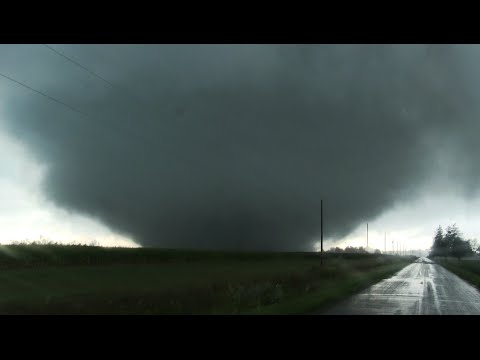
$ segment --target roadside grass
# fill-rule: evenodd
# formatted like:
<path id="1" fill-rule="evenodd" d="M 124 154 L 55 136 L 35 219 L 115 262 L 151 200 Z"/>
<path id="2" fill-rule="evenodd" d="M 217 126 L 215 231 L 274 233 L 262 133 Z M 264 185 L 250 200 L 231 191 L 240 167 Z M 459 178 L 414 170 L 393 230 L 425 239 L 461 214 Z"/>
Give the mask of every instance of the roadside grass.
<path id="1" fill-rule="evenodd" d="M 323 266 L 317 253 L 221 252 L 152 249 L 144 248 L 107 248 L 72 245 L 9 245 L 0 247 L 0 313 L 6 314 L 295 314 L 311 312 L 351 294 L 394 273 L 415 259 L 413 258 L 367 254 L 325 254 Z"/>
<path id="2" fill-rule="evenodd" d="M 471 284 L 480 290 L 480 261 L 476 260 L 462 260 L 451 258 L 434 258 L 435 263 L 439 264 L 458 276 Z"/>
<path id="3" fill-rule="evenodd" d="M 361 273 L 353 273 L 348 276 L 336 281 L 327 281 L 323 283 L 321 288 L 296 298 L 259 309 L 254 313 L 267 315 L 270 314 L 320 314 L 334 304 L 346 298 L 359 292 L 365 288 L 393 275 L 407 265 L 409 264 L 400 262 L 398 263 L 384 265 L 369 271 Z"/>

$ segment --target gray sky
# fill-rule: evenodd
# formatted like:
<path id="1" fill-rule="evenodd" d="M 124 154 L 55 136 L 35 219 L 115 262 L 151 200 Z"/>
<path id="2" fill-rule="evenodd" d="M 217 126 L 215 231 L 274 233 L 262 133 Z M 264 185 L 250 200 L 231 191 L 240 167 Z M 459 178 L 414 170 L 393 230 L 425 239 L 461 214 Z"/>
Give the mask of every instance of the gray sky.
<path id="1" fill-rule="evenodd" d="M 46 169 L 34 161 L 25 146 L 8 136 L 4 130 L 0 130 L 0 165 L 0 197 L 2 201 L 0 205 L 0 243 L 10 243 L 14 241 L 38 241 L 41 237 L 55 241 L 69 243 L 73 242 L 90 244 L 95 241 L 106 246 L 138 246 L 132 240 L 121 236 L 110 230 L 99 221 L 64 210 L 53 203 L 43 194 L 40 184 L 45 175 Z"/>
<path id="2" fill-rule="evenodd" d="M 370 223 L 370 244 L 383 250 L 383 234 L 412 248 L 428 248 L 436 226 L 456 222 L 468 237 L 478 237 L 478 182 L 480 173 L 478 133 L 479 55 L 478 46 L 414 45 L 296 45 L 51 45 L 111 83 L 113 87 L 41 45 L 0 45 L 0 72 L 81 111 L 84 116 L 0 77 L 0 194 L 0 242 L 37 238 L 41 235 L 60 241 L 99 241 L 105 245 L 135 245 L 202 248 L 312 250 L 318 238 L 320 198 L 325 200 L 327 245 L 365 245 L 365 222 Z"/>

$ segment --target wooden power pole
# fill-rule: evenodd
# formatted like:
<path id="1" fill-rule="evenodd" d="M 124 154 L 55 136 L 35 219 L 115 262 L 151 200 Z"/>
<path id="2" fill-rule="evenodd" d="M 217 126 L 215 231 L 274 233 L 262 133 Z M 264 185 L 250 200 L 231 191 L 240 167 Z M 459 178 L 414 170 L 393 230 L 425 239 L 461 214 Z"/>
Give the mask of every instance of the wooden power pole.
<path id="1" fill-rule="evenodd" d="M 321 264 L 323 264 L 323 200 L 321 200 Z"/>
<path id="2" fill-rule="evenodd" d="M 367 224 L 367 251 L 368 249 L 368 222 Z"/>

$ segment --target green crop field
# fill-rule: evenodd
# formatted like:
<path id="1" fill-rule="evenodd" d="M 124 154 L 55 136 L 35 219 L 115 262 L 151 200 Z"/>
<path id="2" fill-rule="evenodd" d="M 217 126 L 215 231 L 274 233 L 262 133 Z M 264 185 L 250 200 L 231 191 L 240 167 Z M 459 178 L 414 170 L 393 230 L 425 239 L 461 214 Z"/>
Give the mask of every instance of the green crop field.
<path id="1" fill-rule="evenodd" d="M 325 255 L 323 266 L 318 253 L 251 253 L 169 250 L 142 248 L 108 248 L 84 246 L 36 245 L 0 245 L 0 313 L 6 314 L 292 314 L 312 312 L 355 292 L 394 273 L 413 261 L 414 257 L 403 257 L 362 254 Z"/>

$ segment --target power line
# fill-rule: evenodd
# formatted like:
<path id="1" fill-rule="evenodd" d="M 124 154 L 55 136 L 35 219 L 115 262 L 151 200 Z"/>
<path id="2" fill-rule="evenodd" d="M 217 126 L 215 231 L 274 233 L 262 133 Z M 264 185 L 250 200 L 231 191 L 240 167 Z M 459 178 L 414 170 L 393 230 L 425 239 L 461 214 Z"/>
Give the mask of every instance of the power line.
<path id="1" fill-rule="evenodd" d="M 142 113 L 144 113 L 145 109 L 150 107 L 150 104 L 130 91 L 115 84 L 101 76 L 97 73 L 91 70 L 77 61 L 73 60 L 72 58 L 50 46 L 46 44 L 41 44 L 56 54 L 60 56 L 97 78 L 109 85 L 112 88 L 122 93 L 137 102 L 137 105 L 141 106 L 140 108 Z M 153 121 L 150 119 L 146 119 L 144 115 L 139 116 L 135 116 L 138 118 L 151 123 Z M 132 113 L 132 109 L 130 106 L 127 111 Z"/>
<path id="2" fill-rule="evenodd" d="M 71 110 L 80 114 L 86 118 L 92 119 L 92 117 L 78 109 L 41 91 L 34 88 L 8 76 L 4 74 L 0 73 L 0 76 L 19 85 L 28 89 L 46 98 Z M 104 130 L 107 130 L 104 123 L 100 121 L 96 121 L 95 124 L 104 127 Z M 114 129 L 118 131 L 123 132 L 119 127 L 115 128 L 109 127 L 110 130 Z M 124 132 L 124 134 L 133 135 L 129 131 L 128 133 Z M 138 134 L 136 135 L 144 139 L 144 137 Z"/>
<path id="3" fill-rule="evenodd" d="M 82 111 L 68 104 L 45 93 L 30 86 L 11 77 L 4 74 L 0 73 L 0 76 L 4 78 L 30 90 L 42 96 L 75 112 L 80 114 L 86 118 L 93 120 L 93 117 Z M 103 127 L 103 130 L 112 130 L 127 136 L 130 137 L 134 136 L 145 141 L 149 140 L 144 134 L 140 134 L 137 132 L 133 132 L 127 129 L 118 127 L 112 127 L 105 124 L 101 121 L 93 121 L 98 126 Z M 64 55 L 55 50 L 47 45 L 44 45 L 48 48 L 72 62 L 113 87 L 117 89 L 119 87 L 111 83 L 107 80 L 89 70 L 85 67 Z M 182 158 L 181 160 L 188 162 L 188 160 Z M 176 154 L 176 155 L 178 159 L 178 154 Z M 95 116 L 97 119 L 99 118 Z"/>
<path id="4" fill-rule="evenodd" d="M 8 76 L 4 74 L 0 73 L 0 77 L 1 76 L 13 82 L 39 94 L 42 96 L 47 98 L 63 106 L 67 107 L 67 108 L 84 116 L 87 116 L 87 114 L 81 111 L 74 107 L 67 104 L 62 101 L 55 98 L 41 91 L 35 89 L 23 83 Z"/>
<path id="5" fill-rule="evenodd" d="M 61 56 L 70 62 L 81 68 L 89 73 L 94 76 L 103 81 L 112 87 L 116 88 L 117 86 L 104 78 L 93 71 L 84 66 L 78 62 L 69 57 L 63 53 L 50 46 L 46 44 L 41 44 L 44 46 L 54 52 L 60 56 Z"/>
<path id="6" fill-rule="evenodd" d="M 68 104 L 45 93 L 32 87 L 9 76 L 2 73 L 0 73 L 0 76 L 23 87 L 40 95 L 47 99 L 65 107 L 72 111 L 78 113 L 87 119 L 92 120 L 95 118 Z M 149 140 L 143 134 L 135 133 L 124 128 L 108 126 L 101 121 L 91 121 L 97 126 L 102 127 L 104 131 L 114 131 L 118 134 L 126 135 L 129 137 L 133 136 L 143 140 L 144 142 Z M 182 158 L 181 161 L 187 161 Z M 143 149 L 145 147 L 138 147 Z"/>

